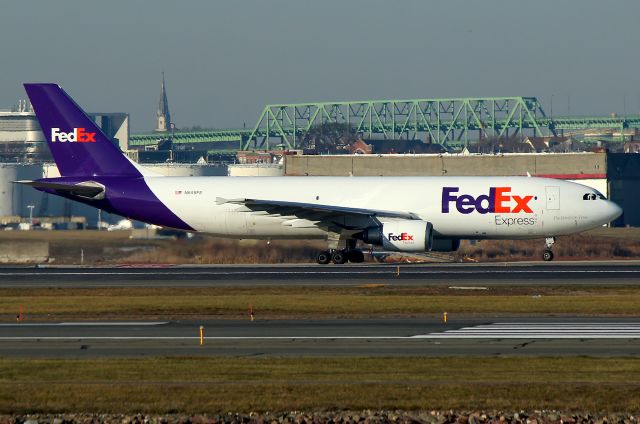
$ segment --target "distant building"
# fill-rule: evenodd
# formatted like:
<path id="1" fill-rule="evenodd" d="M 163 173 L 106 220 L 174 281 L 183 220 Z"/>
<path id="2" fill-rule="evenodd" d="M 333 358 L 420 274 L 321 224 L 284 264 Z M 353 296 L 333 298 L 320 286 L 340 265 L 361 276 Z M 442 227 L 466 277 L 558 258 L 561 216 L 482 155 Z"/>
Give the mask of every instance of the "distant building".
<path id="1" fill-rule="evenodd" d="M 239 164 L 268 164 L 276 162 L 275 157 L 271 152 L 264 151 L 237 151 L 237 159 Z"/>
<path id="2" fill-rule="evenodd" d="M 632 141 L 624 144 L 624 153 L 640 153 L 640 141 Z"/>
<path id="3" fill-rule="evenodd" d="M 45 141 L 37 119 L 29 103 L 25 101 L 21 100 L 18 106 L 8 110 L 0 110 L 0 162 L 9 163 L 33 163 L 51 159 L 51 155 L 46 147 Z"/>
<path id="4" fill-rule="evenodd" d="M 364 140 L 360 139 L 358 139 L 350 145 L 350 149 L 349 149 L 351 154 L 372 154 L 373 152 L 373 147 L 371 144 L 367 144 Z"/>
<path id="5" fill-rule="evenodd" d="M 407 153 L 414 154 L 443 153 L 447 151 L 445 147 L 436 143 L 425 143 L 419 140 L 378 140 L 374 139 L 368 140 L 359 139 L 350 144 L 349 151 L 352 154 L 393 154 L 398 153 L 403 154 Z"/>
<path id="6" fill-rule="evenodd" d="M 158 109 L 157 112 L 157 123 L 155 131 L 160 132 L 168 132 L 171 128 L 171 118 L 168 103 L 165 85 L 164 74 L 162 72 L 162 78 L 161 91 Z"/>

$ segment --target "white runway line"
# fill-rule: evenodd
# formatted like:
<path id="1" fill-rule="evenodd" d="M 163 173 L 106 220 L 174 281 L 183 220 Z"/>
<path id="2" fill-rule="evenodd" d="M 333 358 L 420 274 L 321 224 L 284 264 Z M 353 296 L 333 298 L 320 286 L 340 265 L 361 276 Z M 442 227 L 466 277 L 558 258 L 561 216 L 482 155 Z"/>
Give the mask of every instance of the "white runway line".
<path id="1" fill-rule="evenodd" d="M 156 340 L 199 340 L 199 336 L 100 336 L 45 336 L 41 337 L 35 336 L 9 336 L 7 337 L 0 337 L 0 341 L 69 341 L 92 340 L 131 341 Z M 346 340 L 391 340 L 414 339 L 415 336 L 339 336 L 336 337 L 332 336 L 212 336 L 210 337 L 204 337 L 205 341 L 242 340 Z"/>
<path id="2" fill-rule="evenodd" d="M 141 326 L 154 326 L 165 325 L 169 323 L 167 320 L 163 322 L 72 322 L 50 323 L 13 323 L 9 324 L 5 323 L 0 324 L 0 327 L 59 327 L 64 326 L 69 327 L 73 327 L 77 326 L 82 327 L 118 327 Z"/>
<path id="3" fill-rule="evenodd" d="M 493 323 L 493 324 L 473 326 L 416 336 L 416 338 L 432 339 L 436 338 L 445 339 L 640 339 L 640 323 L 519 323 Z"/>

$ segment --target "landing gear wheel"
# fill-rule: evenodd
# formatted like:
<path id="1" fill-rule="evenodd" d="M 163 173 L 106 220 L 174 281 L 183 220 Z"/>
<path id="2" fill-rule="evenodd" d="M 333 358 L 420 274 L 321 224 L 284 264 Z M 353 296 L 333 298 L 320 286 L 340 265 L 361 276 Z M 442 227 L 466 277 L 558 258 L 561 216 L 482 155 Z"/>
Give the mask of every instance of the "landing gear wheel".
<path id="1" fill-rule="evenodd" d="M 332 253 L 331 257 L 331 261 L 335 264 L 344 264 L 347 260 L 347 256 L 345 252 L 340 250 L 337 250 Z"/>
<path id="2" fill-rule="evenodd" d="M 542 258 L 545 261 L 552 261 L 554 257 L 552 250 L 548 249 L 547 249 L 543 251 Z"/>
<path id="3" fill-rule="evenodd" d="M 331 259 L 331 253 L 327 251 L 323 251 L 317 254 L 316 260 L 318 264 L 322 264 L 324 265 L 329 263 Z"/>
<path id="4" fill-rule="evenodd" d="M 364 253 L 360 250 L 350 250 L 347 255 L 348 259 L 349 262 L 356 263 L 360 263 L 364 262 Z"/>

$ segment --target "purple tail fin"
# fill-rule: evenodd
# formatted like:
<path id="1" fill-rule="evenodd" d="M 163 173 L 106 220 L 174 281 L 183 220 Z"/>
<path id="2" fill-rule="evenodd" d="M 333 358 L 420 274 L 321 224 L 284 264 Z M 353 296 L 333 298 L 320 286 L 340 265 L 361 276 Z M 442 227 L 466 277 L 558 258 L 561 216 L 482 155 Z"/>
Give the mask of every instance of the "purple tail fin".
<path id="1" fill-rule="evenodd" d="M 58 168 L 62 176 L 138 176 L 142 175 L 134 165 L 85 113 L 61 87 L 56 84 L 24 84 L 27 93 L 35 111 L 45 138 Z"/>

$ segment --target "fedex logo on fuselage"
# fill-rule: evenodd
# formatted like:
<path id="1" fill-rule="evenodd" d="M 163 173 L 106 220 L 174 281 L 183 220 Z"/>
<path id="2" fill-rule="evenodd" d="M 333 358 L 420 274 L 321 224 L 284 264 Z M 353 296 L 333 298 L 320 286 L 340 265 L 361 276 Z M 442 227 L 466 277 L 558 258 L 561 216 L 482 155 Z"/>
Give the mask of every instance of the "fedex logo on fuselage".
<path id="1" fill-rule="evenodd" d="M 442 194 L 442 213 L 450 213 L 451 203 L 454 203 L 457 211 L 462 214 L 469 214 L 475 211 L 481 214 L 494 213 L 534 213 L 528 203 L 535 197 L 531 195 L 520 196 L 511 194 L 511 187 L 490 187 L 489 194 L 482 194 L 476 197 L 468 194 L 462 194 L 458 195 L 459 187 L 443 187 Z"/>
<path id="2" fill-rule="evenodd" d="M 64 132 L 60 131 L 60 128 L 51 128 L 51 142 L 96 142 L 95 138 L 96 134 L 95 132 L 87 132 L 85 128 L 74 128 L 72 132 Z"/>

